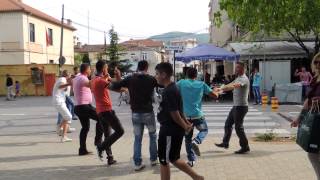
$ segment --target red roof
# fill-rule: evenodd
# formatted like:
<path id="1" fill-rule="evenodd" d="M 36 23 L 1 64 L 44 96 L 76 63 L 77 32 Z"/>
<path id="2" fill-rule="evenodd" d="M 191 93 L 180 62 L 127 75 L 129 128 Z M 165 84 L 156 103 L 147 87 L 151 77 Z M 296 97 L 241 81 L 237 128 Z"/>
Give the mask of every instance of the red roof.
<path id="1" fill-rule="evenodd" d="M 23 12 L 31 15 L 38 18 L 52 23 L 57 25 L 61 25 L 61 21 L 40 11 L 25 4 L 20 1 L 22 0 L 0 0 L 0 13 L 5 12 Z M 74 31 L 75 30 L 76 30 L 73 26 L 66 24 L 64 24 L 64 27 Z"/>
<path id="2" fill-rule="evenodd" d="M 141 46 L 148 47 L 162 47 L 164 46 L 164 42 L 160 41 L 156 41 L 149 39 L 143 39 L 139 40 L 132 40 L 126 41 L 120 44 L 131 45 Z"/>

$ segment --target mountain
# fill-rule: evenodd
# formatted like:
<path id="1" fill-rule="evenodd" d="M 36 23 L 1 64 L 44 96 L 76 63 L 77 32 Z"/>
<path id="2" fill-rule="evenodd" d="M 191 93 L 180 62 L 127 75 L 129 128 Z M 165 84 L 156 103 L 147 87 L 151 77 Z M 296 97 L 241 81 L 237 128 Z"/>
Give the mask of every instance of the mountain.
<path id="1" fill-rule="evenodd" d="M 203 33 L 199 34 L 183 32 L 170 32 L 166 33 L 149 37 L 148 39 L 156 40 L 161 41 L 167 42 L 173 40 L 189 39 L 193 39 L 193 38 L 197 39 L 198 43 L 209 43 L 209 40 L 210 38 L 208 33 Z"/>

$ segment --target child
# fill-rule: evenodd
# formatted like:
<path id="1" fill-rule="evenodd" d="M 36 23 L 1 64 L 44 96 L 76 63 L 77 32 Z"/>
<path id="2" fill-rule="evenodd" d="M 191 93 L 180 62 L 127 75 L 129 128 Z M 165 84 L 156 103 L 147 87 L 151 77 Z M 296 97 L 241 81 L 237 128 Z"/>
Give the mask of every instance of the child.
<path id="1" fill-rule="evenodd" d="M 15 81 L 15 98 L 20 96 L 20 82 L 19 81 Z"/>
<path id="2" fill-rule="evenodd" d="M 158 84 L 162 85 L 165 87 L 162 94 L 162 100 L 159 107 L 158 114 L 158 120 L 161 125 L 160 128 L 158 143 L 158 153 L 159 159 L 161 166 L 160 165 L 161 180 L 170 180 L 170 169 L 169 162 L 170 162 L 179 169 L 186 173 L 195 180 L 202 180 L 205 178 L 199 175 L 195 172 L 192 169 L 187 163 L 180 159 L 180 152 L 183 139 L 185 133 L 191 131 L 192 126 L 185 118 L 182 111 L 182 99 L 178 89 L 175 83 L 171 81 L 171 77 L 173 74 L 173 69 L 170 63 L 163 62 L 156 66 L 156 77 Z"/>

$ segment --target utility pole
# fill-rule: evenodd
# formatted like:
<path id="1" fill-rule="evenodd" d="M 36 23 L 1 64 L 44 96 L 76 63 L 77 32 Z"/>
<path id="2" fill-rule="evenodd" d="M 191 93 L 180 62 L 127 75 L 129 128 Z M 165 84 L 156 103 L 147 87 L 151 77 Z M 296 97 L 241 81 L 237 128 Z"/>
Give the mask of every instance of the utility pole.
<path id="1" fill-rule="evenodd" d="M 62 6 L 62 11 L 61 26 L 61 33 L 60 46 L 60 50 L 59 65 L 59 75 L 61 75 L 61 67 L 63 63 L 61 63 L 63 58 L 63 40 L 64 24 L 64 3 Z"/>
<path id="2" fill-rule="evenodd" d="M 87 19 L 88 21 L 88 46 L 90 43 L 90 24 L 89 13 L 89 9 L 88 11 Z"/>

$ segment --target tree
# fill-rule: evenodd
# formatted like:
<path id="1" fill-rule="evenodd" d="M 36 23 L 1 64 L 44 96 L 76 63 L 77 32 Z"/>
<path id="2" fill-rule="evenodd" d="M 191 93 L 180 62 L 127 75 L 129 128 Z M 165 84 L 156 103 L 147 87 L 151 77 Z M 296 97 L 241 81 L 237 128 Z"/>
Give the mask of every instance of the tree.
<path id="1" fill-rule="evenodd" d="M 91 62 L 89 58 L 89 55 L 87 53 L 83 55 L 82 58 L 82 63 L 86 63 L 90 64 Z"/>
<path id="2" fill-rule="evenodd" d="M 317 53 L 319 52 L 320 43 L 319 39 L 320 31 L 320 25 L 317 21 L 320 17 L 320 0 L 220 0 L 220 9 L 226 11 L 230 19 L 239 26 L 242 30 L 246 30 L 256 34 L 262 31 L 268 35 L 279 35 L 285 32 L 289 34 L 293 40 L 297 42 L 306 53 L 309 60 Z M 303 41 L 304 37 L 309 35 L 314 36 L 314 44 L 313 53 L 309 50 Z M 214 18 L 215 24 L 219 26 L 222 22 L 221 17 L 221 12 L 219 11 L 214 14 Z"/>
<path id="3" fill-rule="evenodd" d="M 127 72 L 128 70 L 131 66 L 127 65 L 128 64 L 123 64 L 123 61 L 120 60 L 120 56 L 125 53 L 123 53 L 124 48 L 118 44 L 119 38 L 117 32 L 115 31 L 113 25 L 112 27 L 109 31 L 110 44 L 108 48 L 107 49 L 107 54 L 109 57 L 109 73 L 112 77 L 114 75 L 114 71 L 115 67 L 117 67 L 119 68 L 121 72 Z"/>
<path id="4" fill-rule="evenodd" d="M 75 54 L 74 61 L 75 66 L 80 66 L 82 62 L 83 56 L 82 54 Z"/>

